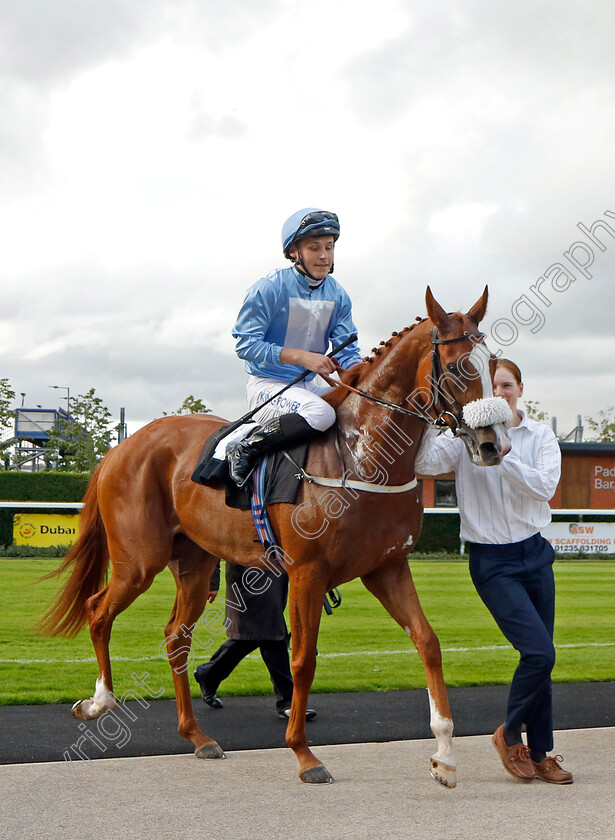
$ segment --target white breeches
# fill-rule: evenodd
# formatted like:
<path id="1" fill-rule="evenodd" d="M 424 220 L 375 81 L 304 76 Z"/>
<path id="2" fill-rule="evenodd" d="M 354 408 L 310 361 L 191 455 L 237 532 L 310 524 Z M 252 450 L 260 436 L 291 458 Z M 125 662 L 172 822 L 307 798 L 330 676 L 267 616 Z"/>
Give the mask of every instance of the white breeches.
<path id="1" fill-rule="evenodd" d="M 296 413 L 303 417 L 315 430 L 323 431 L 332 426 L 336 418 L 335 410 L 327 403 L 321 397 L 332 389 L 328 386 L 320 386 L 313 383 L 304 381 L 292 386 L 254 415 L 254 420 L 259 423 L 263 423 L 283 414 Z M 250 409 L 253 409 L 284 387 L 285 383 L 280 380 L 254 376 L 250 376 L 246 388 L 247 401 Z"/>

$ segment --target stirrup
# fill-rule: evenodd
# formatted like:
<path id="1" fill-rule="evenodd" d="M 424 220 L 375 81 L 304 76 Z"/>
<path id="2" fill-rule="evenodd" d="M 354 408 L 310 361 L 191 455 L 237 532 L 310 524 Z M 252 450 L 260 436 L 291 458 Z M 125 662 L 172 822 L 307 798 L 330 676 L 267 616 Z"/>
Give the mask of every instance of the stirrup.
<path id="1" fill-rule="evenodd" d="M 258 459 L 258 454 L 254 452 L 251 453 L 249 447 L 245 445 L 249 437 L 232 445 L 226 455 L 227 464 L 230 477 L 237 487 L 241 488 L 245 485 L 256 466 Z M 247 473 L 241 478 L 243 471 L 239 469 L 242 465 L 242 460 L 247 461 Z M 234 476 L 239 471 L 240 481 Z M 233 456 L 237 455 L 237 463 L 234 463 Z"/>
<path id="2" fill-rule="evenodd" d="M 250 469 L 248 473 L 242 481 L 240 482 L 235 479 L 231 475 L 231 477 L 235 484 L 239 488 L 243 488 L 254 471 L 257 465 L 253 465 Z"/>
<path id="3" fill-rule="evenodd" d="M 237 487 L 242 488 L 246 483 L 252 474 L 257 465 L 258 458 L 257 457 L 249 467 L 247 472 L 244 477 L 239 480 L 235 477 L 234 471 L 232 467 L 231 461 L 227 454 L 227 461 L 229 470 L 229 474 L 231 478 Z"/>

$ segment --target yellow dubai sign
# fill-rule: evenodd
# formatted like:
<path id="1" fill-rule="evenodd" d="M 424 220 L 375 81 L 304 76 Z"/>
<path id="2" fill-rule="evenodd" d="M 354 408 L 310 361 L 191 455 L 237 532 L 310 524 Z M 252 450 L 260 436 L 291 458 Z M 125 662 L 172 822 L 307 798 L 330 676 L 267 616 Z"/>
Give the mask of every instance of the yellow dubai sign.
<path id="1" fill-rule="evenodd" d="M 51 514 L 23 513 L 14 515 L 13 522 L 13 540 L 16 545 L 25 545 L 43 547 L 74 544 L 79 533 L 79 514 Z"/>

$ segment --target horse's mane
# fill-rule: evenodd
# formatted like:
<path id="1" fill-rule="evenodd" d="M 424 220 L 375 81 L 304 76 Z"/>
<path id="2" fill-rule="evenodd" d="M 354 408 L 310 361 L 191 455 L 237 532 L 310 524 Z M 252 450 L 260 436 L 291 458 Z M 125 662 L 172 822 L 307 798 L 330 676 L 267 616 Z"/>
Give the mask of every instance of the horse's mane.
<path id="1" fill-rule="evenodd" d="M 425 318 L 417 317 L 417 323 L 404 327 L 400 332 L 394 331 L 388 341 L 381 341 L 379 346 L 372 349 L 372 356 L 364 358 L 361 362 L 357 363 L 340 375 L 341 381 L 353 387 L 357 387 L 375 367 L 379 367 L 394 347 L 398 345 L 402 339 L 420 323 L 425 322 Z M 348 389 L 341 387 L 336 387 L 322 398 L 334 408 L 338 408 L 351 393 Z"/>

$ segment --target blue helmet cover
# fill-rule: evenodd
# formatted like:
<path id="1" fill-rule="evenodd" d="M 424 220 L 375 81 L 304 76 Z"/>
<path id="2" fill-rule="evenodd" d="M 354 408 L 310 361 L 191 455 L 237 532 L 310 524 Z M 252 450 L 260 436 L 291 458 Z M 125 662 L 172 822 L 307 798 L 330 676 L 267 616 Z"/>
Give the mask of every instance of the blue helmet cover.
<path id="1" fill-rule="evenodd" d="M 328 220 L 320 221 L 314 224 L 302 227 L 301 223 L 309 213 L 319 213 L 328 212 L 314 207 L 308 207 L 300 210 L 291 215 L 284 224 L 282 230 L 282 242 L 284 255 L 288 257 L 287 250 L 295 242 L 307 237 L 312 233 L 313 236 L 322 235 L 331 235 L 336 239 L 339 237 L 340 229 L 339 223 L 335 217 Z"/>

